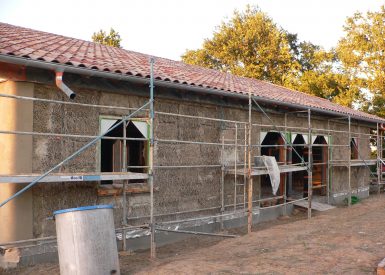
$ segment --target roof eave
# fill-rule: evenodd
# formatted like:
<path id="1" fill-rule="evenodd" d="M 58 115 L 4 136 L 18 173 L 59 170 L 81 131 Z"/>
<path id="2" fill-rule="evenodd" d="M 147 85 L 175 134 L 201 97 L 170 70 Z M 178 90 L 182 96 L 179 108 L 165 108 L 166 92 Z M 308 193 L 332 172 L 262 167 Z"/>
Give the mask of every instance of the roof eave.
<path id="1" fill-rule="evenodd" d="M 99 70 L 84 68 L 80 68 L 69 65 L 55 63 L 44 61 L 36 60 L 15 56 L 0 54 L 0 61 L 2 62 L 31 67 L 55 71 L 57 70 L 61 70 L 65 72 L 89 76 L 114 79 L 118 80 L 127 81 L 135 83 L 146 84 L 150 84 L 150 79 L 131 75 L 127 75 L 111 72 L 97 71 Z M 243 99 L 249 98 L 246 90 L 244 94 L 215 89 L 189 85 L 161 80 L 155 80 L 155 85 L 172 88 L 182 89 L 201 93 L 210 94 Z M 349 115 L 342 113 L 325 109 L 276 100 L 266 98 L 258 96 L 254 96 L 261 102 L 268 104 L 274 104 L 296 109 L 310 110 L 315 112 L 333 116 L 344 116 L 348 117 Z M 367 118 L 354 115 L 350 115 L 354 119 L 371 123 L 385 123 L 385 120 Z"/>

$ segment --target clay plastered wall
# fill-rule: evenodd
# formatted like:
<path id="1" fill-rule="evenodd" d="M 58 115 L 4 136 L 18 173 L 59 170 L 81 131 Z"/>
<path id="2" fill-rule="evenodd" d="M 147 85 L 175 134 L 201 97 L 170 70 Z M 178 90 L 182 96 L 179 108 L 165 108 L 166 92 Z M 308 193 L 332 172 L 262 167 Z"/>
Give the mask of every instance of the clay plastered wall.
<path id="1" fill-rule="evenodd" d="M 189 211 L 204 208 L 220 207 L 220 168 L 208 168 L 155 169 L 155 214 Z M 70 183 L 40 184 L 33 189 L 34 199 L 34 230 L 35 236 L 46 236 L 55 234 L 54 222 L 46 219 L 55 210 L 86 205 L 112 203 L 116 207 L 115 214 L 116 226 L 120 225 L 122 217 L 122 205 L 121 196 L 113 197 L 97 197 L 98 183 L 77 182 L 79 183 Z M 66 105 L 39 103 L 34 105 L 34 131 L 72 134 L 97 135 L 99 131 L 99 116 L 121 116 L 127 113 L 119 110 L 100 109 Z M 155 137 L 159 139 L 171 139 L 216 142 L 220 141 L 221 123 L 194 119 L 158 115 L 155 121 Z M 211 145 L 167 143 L 158 143 L 154 153 L 155 165 L 185 165 L 220 164 L 220 147 Z M 62 160 L 84 144 L 87 140 L 80 138 L 36 137 L 33 140 L 34 149 L 33 154 L 33 171 L 39 173 L 48 169 Z M 165 100 L 157 100 L 155 104 L 155 110 L 185 114 L 234 119 L 243 112 L 243 119 L 247 117 L 247 111 L 232 110 L 215 106 Z M 82 102 L 138 108 L 145 102 L 146 98 L 138 96 L 106 93 L 76 88 L 77 94 L 76 102 Z M 99 167 L 98 161 L 99 157 L 98 147 L 94 146 L 72 161 L 62 167 L 61 172 L 83 172 L 98 171 Z M 129 218 L 149 215 L 149 194 L 128 195 L 127 205 Z M 61 92 L 51 86 L 36 85 L 35 92 L 36 97 L 67 100 Z M 130 224 L 140 223 L 147 220 L 141 220 L 131 219 Z"/>
<path id="2" fill-rule="evenodd" d="M 370 133 L 370 128 L 366 125 L 361 125 L 356 123 L 352 123 L 351 128 L 351 137 L 356 138 L 358 149 L 358 158 L 366 160 L 371 159 L 371 154 L 369 136 L 366 135 Z M 347 167 L 333 167 L 331 172 L 332 182 L 331 192 L 333 193 L 348 192 L 348 171 Z M 367 166 L 362 166 L 358 167 L 351 167 L 351 187 L 353 190 L 365 188 L 369 185 L 370 172 Z M 344 133 L 334 133 L 332 136 L 332 144 L 339 145 L 347 145 L 349 136 L 348 135 L 348 127 L 346 124 L 338 123 L 332 123 L 331 128 L 340 131 L 344 131 Z M 350 157 L 349 152 L 349 146 L 332 147 L 332 159 L 347 164 Z"/>
<path id="3" fill-rule="evenodd" d="M 209 213 L 218 212 L 221 204 L 220 190 L 221 168 L 193 168 L 155 169 L 155 212 L 158 222 L 167 218 L 161 214 L 190 211 L 205 208 L 214 208 Z M 112 203 L 115 207 L 115 218 L 116 226 L 120 225 L 122 218 L 122 205 L 121 196 L 111 197 L 98 197 L 97 193 L 98 183 L 79 182 L 72 183 L 40 184 L 33 189 L 34 199 L 34 233 L 35 237 L 55 234 L 54 222 L 46 219 L 56 210 L 87 205 Z M 89 135 L 97 135 L 99 131 L 99 116 L 124 116 L 126 111 L 42 103 L 36 102 L 34 106 L 34 131 Z M 171 116 L 157 115 L 155 122 L 155 138 L 161 139 L 203 141 L 216 143 L 221 142 L 221 134 L 225 130 L 225 136 L 230 139 L 234 138 L 234 131 L 227 128 L 235 128 L 235 124 Z M 199 144 L 159 143 L 155 146 L 154 159 L 155 165 L 220 165 L 222 161 L 220 146 Z M 81 138 L 35 137 L 33 139 L 33 172 L 42 172 L 56 164 L 82 146 L 88 140 Z M 156 99 L 155 110 L 159 111 L 244 121 L 248 120 L 248 110 L 191 102 Z M 146 97 L 104 92 L 75 88 L 77 95 L 76 102 L 121 106 L 137 108 L 146 102 Z M 69 163 L 62 167 L 61 172 L 87 172 L 99 170 L 99 154 L 98 147 L 94 146 Z M 149 219 L 132 219 L 136 217 L 149 215 L 149 194 L 128 195 L 127 205 L 130 224 L 139 224 Z M 35 85 L 35 97 L 68 100 L 61 92 L 51 86 Z M 225 180 L 225 205 L 234 203 L 234 176 L 226 175 Z M 307 117 L 289 116 L 287 122 L 290 127 L 307 127 Z M 234 147 L 225 147 L 224 163 L 229 164 L 233 163 Z M 252 143 L 260 143 L 260 131 L 272 128 L 254 127 L 252 133 Z M 271 124 L 261 113 L 253 112 L 253 123 Z M 327 126 L 324 121 L 314 119 L 312 123 L 313 127 L 322 128 Z M 282 115 L 272 115 L 273 122 L 281 125 L 284 123 Z M 259 177 L 254 180 L 254 199 L 258 197 Z M 240 130 L 238 134 L 239 142 L 244 142 L 244 131 L 239 123 Z M 244 161 L 243 151 L 240 147 L 237 156 L 239 163 Z M 254 147 L 252 155 L 258 155 L 260 150 Z M 179 214 L 170 218 L 183 218 L 187 215 Z M 244 201 L 242 197 L 238 197 L 237 203 Z M 239 183 L 243 183 L 243 177 L 238 177 Z M 241 193 L 244 189 L 240 186 L 237 192 Z"/>

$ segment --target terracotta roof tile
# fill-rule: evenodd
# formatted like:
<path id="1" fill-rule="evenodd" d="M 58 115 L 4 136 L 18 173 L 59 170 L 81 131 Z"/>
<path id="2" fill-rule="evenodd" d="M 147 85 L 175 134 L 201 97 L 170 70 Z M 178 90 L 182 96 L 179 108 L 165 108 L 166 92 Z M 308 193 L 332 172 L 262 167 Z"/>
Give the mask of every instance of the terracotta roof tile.
<path id="1" fill-rule="evenodd" d="M 93 69 L 143 77 L 149 77 L 149 56 L 144 54 L 63 36 L 11 25 L 0 22 L 0 55 L 11 55 L 33 59 Z M 356 118 L 362 118 L 379 120 L 380 118 L 366 113 L 338 105 L 327 100 L 258 80 L 235 76 L 231 74 L 187 64 L 163 58 L 157 58 L 154 66 L 155 78 L 167 81 L 237 93 L 246 94 L 250 91 L 256 96 L 269 99 L 321 109 L 352 116 Z"/>

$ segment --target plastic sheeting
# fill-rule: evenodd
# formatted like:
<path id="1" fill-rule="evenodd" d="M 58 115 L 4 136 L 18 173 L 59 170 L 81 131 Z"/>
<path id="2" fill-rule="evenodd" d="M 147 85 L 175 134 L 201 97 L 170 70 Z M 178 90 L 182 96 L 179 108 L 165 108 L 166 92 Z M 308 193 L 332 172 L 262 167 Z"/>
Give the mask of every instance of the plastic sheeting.
<path id="1" fill-rule="evenodd" d="M 263 156 L 263 161 L 267 169 L 270 179 L 273 194 L 276 195 L 277 192 L 280 184 L 280 171 L 276 160 L 275 157 L 271 156 Z"/>

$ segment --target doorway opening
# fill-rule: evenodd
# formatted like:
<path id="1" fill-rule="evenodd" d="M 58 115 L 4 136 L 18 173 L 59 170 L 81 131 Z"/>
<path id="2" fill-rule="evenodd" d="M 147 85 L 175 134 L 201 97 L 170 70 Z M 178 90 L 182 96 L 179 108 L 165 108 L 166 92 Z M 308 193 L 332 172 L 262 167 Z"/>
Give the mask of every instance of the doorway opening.
<path id="1" fill-rule="evenodd" d="M 322 195 L 322 196 L 326 195 L 327 185 L 327 177 L 328 155 L 328 149 L 327 142 L 324 136 L 317 136 L 313 143 L 312 149 L 313 165 L 312 174 L 313 194 L 316 195 Z"/>
<path id="2" fill-rule="evenodd" d="M 268 132 L 262 142 L 263 147 L 261 147 L 261 155 L 270 156 L 274 156 L 278 164 L 282 164 L 285 163 L 285 147 L 283 146 L 285 142 L 281 134 L 277 132 Z M 265 198 L 272 197 L 272 190 L 271 183 L 269 175 L 262 175 L 260 181 L 261 179 L 261 199 Z M 284 174 L 280 174 L 280 184 L 278 189 L 277 196 L 283 195 L 284 191 L 284 185 L 281 183 L 285 182 L 285 178 Z"/>
<path id="3" fill-rule="evenodd" d="M 292 177 L 291 182 L 292 180 L 292 188 L 287 188 L 290 192 L 290 196 L 297 197 L 307 197 L 308 192 L 307 171 L 301 171 L 293 172 L 291 176 Z M 304 145 L 307 144 L 303 135 L 298 133 L 293 140 L 293 147 L 297 153 L 293 150 L 291 154 L 292 156 L 292 164 L 297 164 L 302 163 L 302 158 L 304 162 L 308 162 L 308 147 Z"/>

